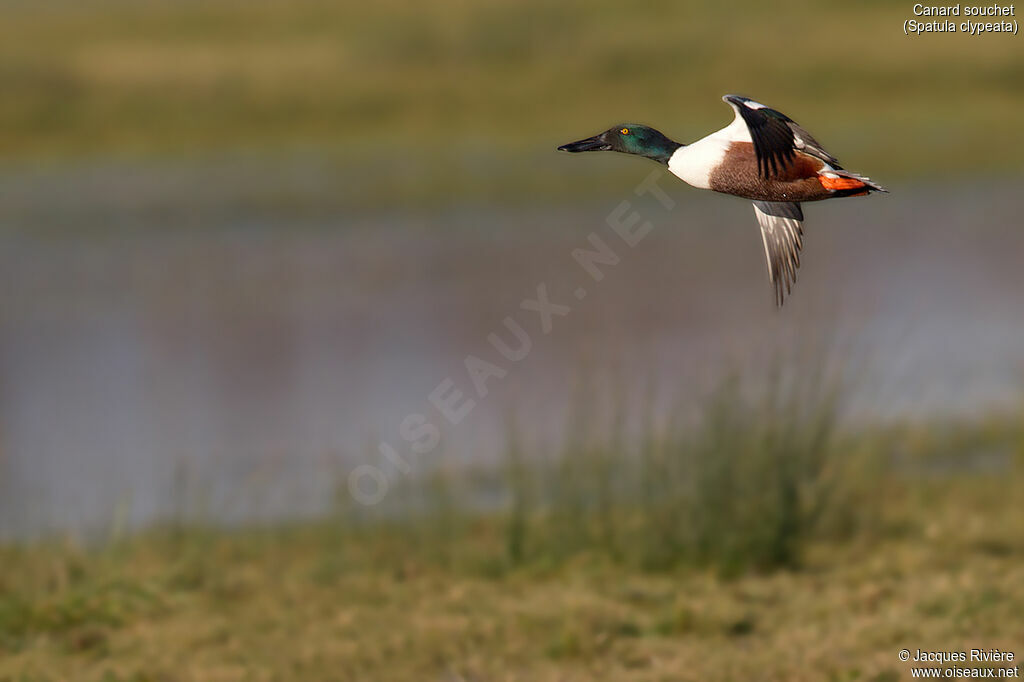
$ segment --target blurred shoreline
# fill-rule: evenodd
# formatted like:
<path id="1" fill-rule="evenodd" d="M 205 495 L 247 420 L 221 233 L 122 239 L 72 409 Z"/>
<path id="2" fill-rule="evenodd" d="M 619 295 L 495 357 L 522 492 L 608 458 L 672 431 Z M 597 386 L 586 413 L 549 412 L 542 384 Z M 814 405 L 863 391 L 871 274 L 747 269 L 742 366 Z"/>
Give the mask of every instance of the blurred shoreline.
<path id="1" fill-rule="evenodd" d="M 535 149 L 512 160 L 487 152 L 477 162 L 439 169 L 437 160 L 410 161 L 397 168 L 389 159 L 372 159 L 365 165 L 335 160 L 317 151 L 272 157 L 236 155 L 186 160 L 121 159 L 29 164 L 9 161 L 0 165 L 0 236 L 11 233 L 31 236 L 94 235 L 127 230 L 201 230 L 240 226 L 258 228 L 271 220 L 273 229 L 332 229 L 420 222 L 423 228 L 448 228 L 469 223 L 488 229 L 481 217 L 491 211 L 521 215 L 521 229 L 545 223 L 544 215 L 595 205 L 609 197 L 630 198 L 630 187 L 658 167 L 645 160 L 614 155 L 593 155 L 582 160 L 554 151 L 554 146 Z M 872 175 L 899 193 L 944 195 L 950 192 L 993 196 L 1014 191 L 1024 177 L 1024 169 L 922 176 L 888 176 L 872 170 Z M 706 197 L 674 178 L 666 177 L 664 188 L 682 204 L 706 201 Z"/>

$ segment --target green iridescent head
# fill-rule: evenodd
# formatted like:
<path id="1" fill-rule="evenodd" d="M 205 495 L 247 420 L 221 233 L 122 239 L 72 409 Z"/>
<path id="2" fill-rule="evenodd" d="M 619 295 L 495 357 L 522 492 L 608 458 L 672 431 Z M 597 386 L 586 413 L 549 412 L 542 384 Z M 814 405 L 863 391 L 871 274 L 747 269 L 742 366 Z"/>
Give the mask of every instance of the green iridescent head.
<path id="1" fill-rule="evenodd" d="M 671 140 L 655 129 L 639 124 L 622 124 L 613 127 L 595 136 L 560 146 L 558 150 L 575 153 L 589 151 L 614 151 L 646 157 L 662 163 L 667 163 L 672 154 L 682 145 Z"/>

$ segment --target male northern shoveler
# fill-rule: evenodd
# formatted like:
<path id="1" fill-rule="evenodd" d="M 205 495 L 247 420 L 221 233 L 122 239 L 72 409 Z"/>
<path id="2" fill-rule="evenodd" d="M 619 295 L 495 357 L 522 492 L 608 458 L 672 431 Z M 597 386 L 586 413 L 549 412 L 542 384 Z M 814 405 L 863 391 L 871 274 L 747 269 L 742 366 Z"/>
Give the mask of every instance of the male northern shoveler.
<path id="1" fill-rule="evenodd" d="M 735 109 L 735 118 L 728 126 L 688 145 L 677 143 L 656 130 L 643 125 L 627 124 L 616 126 L 598 135 L 561 146 L 559 150 L 568 152 L 613 151 L 643 156 L 667 165 L 671 172 L 692 186 L 751 199 L 762 234 L 770 279 L 774 287 L 777 304 L 781 306 L 795 281 L 802 241 L 802 202 L 869 194 L 873 191 L 888 191 L 867 178 L 845 170 L 810 134 L 784 114 L 745 97 L 727 94 L 723 99 Z"/>

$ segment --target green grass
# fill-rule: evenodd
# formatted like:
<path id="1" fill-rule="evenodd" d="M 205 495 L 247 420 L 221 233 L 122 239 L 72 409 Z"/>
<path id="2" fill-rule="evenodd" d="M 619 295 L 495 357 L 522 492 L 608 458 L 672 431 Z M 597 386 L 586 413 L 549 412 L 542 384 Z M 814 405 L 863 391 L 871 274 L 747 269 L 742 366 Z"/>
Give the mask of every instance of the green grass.
<path id="1" fill-rule="evenodd" d="M 627 400 L 597 400 L 581 389 L 565 429 L 568 439 L 552 451 L 537 445 L 526 448 L 527 432 L 510 420 L 505 462 L 499 470 L 450 467 L 438 459 L 416 478 L 399 478 L 380 507 L 362 507 L 342 497 L 339 514 L 360 542 L 384 534 L 403 538 L 390 547 L 400 555 L 419 546 L 441 564 L 495 572 L 530 565 L 553 567 L 584 553 L 645 570 L 671 570 L 682 566 L 714 569 L 724 575 L 799 566 L 804 548 L 822 533 L 843 538 L 870 520 L 870 514 L 856 506 L 857 499 L 869 494 L 880 467 L 876 453 L 887 446 L 844 432 L 840 420 L 842 387 L 838 379 L 812 371 L 800 378 L 774 374 L 755 387 L 749 380 L 730 379 L 704 399 L 702 410 L 681 407 L 655 420 L 649 404 L 632 409 Z M 483 555 L 462 549 L 480 547 L 473 539 L 480 527 L 502 536 Z"/>
<path id="2" fill-rule="evenodd" d="M 229 532 L 189 529 L 149 532 L 101 549 L 85 550 L 63 544 L 0 549 L 0 680 L 274 680 L 307 679 L 470 680 L 665 679 L 872 680 L 908 678 L 908 669 L 895 657 L 899 648 L 981 646 L 1015 650 L 1024 631 L 1024 528 L 1011 500 L 1021 492 L 1021 479 L 973 475 L 939 480 L 880 479 L 874 501 L 887 500 L 878 526 L 841 539 L 820 537 L 805 545 L 800 568 L 729 575 L 691 567 L 652 571 L 607 556 L 601 544 L 589 543 L 559 562 L 503 561 L 500 569 L 447 557 L 417 531 L 379 526 L 364 535 L 336 523 Z M 478 518 L 448 547 L 462 558 L 503 553 L 502 522 Z"/>
<path id="3" fill-rule="evenodd" d="M 1024 142 L 1011 132 L 1024 100 L 1024 68 L 1015 37 L 1005 35 L 904 37 L 901 26 L 911 7 L 885 2 L 769 5 L 748 0 L 731 3 L 669 3 L 499 1 L 484 4 L 447 0 L 427 4 L 398 0 L 370 3 L 271 0 L 202 2 L 135 2 L 110 0 L 92 3 L 15 3 L 6 8 L 0 30 L 0 148 L 10 161 L 80 158 L 314 154 L 331 160 L 326 171 L 351 202 L 376 205 L 431 201 L 534 199 L 617 187 L 633 168 L 604 160 L 585 170 L 577 158 L 570 175 L 552 147 L 623 120 L 650 123 L 687 142 L 725 123 L 731 114 L 718 97 L 727 92 L 744 92 L 781 108 L 811 129 L 850 166 L 883 178 L 1019 171 Z"/>
<path id="4" fill-rule="evenodd" d="M 517 437 L 510 438 L 507 482 L 511 499 L 508 537 L 509 559 L 570 555 L 579 550 L 600 551 L 610 559 L 659 570 L 680 565 L 712 566 L 725 573 L 796 565 L 802 546 L 821 526 L 843 515 L 845 525 L 857 524 L 856 515 L 838 506 L 845 497 L 857 494 L 865 479 L 848 475 L 865 459 L 839 432 L 838 386 L 809 387 L 822 378 L 814 375 L 794 386 L 776 377 L 767 387 L 755 391 L 731 379 L 710 396 L 696 423 L 681 410 L 664 426 L 657 426 L 647 417 L 638 446 L 626 427 L 631 417 L 621 405 L 603 408 L 582 402 L 566 431 L 574 435 L 544 464 L 525 465 Z"/>
<path id="5" fill-rule="evenodd" d="M 807 372 L 800 379 L 780 374 L 756 389 L 746 382 L 727 381 L 688 418 L 681 412 L 664 424 L 641 419 L 637 446 L 622 401 L 605 403 L 581 388 L 569 441 L 548 455 L 525 443 L 524 429 L 509 419 L 508 457 L 499 471 L 455 470 L 442 466 L 396 485 L 390 507 L 363 508 L 340 495 L 337 511 L 321 522 L 228 531 L 186 524 L 153 529 L 90 547 L 54 540 L 0 548 L 0 680 L 288 680 L 293 679 L 488 680 L 897 680 L 910 674 L 896 656 L 901 648 L 959 649 L 967 645 L 1015 650 L 1024 634 L 1024 523 L 1016 502 L 1024 491 L 1024 437 L 1016 414 L 979 424 L 909 425 L 852 430 L 842 417 L 842 384 L 823 373 Z M 986 452 L 1000 455 L 995 469 L 976 466 Z M 487 491 L 491 505 L 474 503 Z"/>

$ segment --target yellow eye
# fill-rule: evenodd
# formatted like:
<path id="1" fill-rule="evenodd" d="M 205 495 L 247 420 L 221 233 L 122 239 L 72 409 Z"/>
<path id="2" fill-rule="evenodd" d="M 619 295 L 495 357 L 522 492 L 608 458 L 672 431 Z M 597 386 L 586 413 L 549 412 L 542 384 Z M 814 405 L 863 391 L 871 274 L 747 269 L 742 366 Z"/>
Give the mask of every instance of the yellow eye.
<path id="1" fill-rule="evenodd" d="M 619 132 L 623 135 L 628 135 L 630 131 L 629 130 L 628 128 L 622 128 Z"/>

